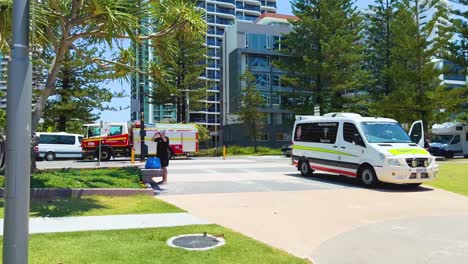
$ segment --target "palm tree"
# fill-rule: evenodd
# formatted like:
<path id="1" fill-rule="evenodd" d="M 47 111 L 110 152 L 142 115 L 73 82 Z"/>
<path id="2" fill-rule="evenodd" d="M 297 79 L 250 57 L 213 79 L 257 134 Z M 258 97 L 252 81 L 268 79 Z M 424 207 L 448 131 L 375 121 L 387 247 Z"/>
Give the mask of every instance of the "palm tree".
<path id="1" fill-rule="evenodd" d="M 55 93 L 55 83 L 59 72 L 62 67 L 65 55 L 70 50 L 83 58 L 86 62 L 113 69 L 115 74 L 112 78 L 123 77 L 138 69 L 132 68 L 133 56 L 122 44 L 124 39 L 139 42 L 148 41 L 155 46 L 161 46 L 165 38 L 181 32 L 188 34 L 195 32 L 206 32 L 206 26 L 201 13 L 196 10 L 192 2 L 184 0 L 94 0 L 90 1 L 76 0 L 32 0 L 31 16 L 32 20 L 31 43 L 43 50 L 47 50 L 53 54 L 53 60 L 48 63 L 48 69 L 45 79 L 44 85 L 36 99 L 32 115 L 32 132 L 36 129 L 43 112 L 47 99 Z M 11 28 L 12 0 L 0 0 L 0 50 L 8 50 L 11 42 Z M 111 60 L 100 57 L 91 57 L 82 52 L 91 45 L 106 45 L 111 49 L 118 50 Z M 170 53 L 172 49 L 169 45 L 163 47 Z M 152 71 L 160 69 L 157 67 L 150 67 Z"/>

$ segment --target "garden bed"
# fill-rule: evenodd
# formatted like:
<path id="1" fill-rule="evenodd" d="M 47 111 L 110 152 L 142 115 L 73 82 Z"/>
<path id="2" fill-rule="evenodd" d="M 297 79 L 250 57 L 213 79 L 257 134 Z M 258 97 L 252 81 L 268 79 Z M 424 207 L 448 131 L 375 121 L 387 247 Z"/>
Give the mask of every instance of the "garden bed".
<path id="1" fill-rule="evenodd" d="M 153 195 L 153 190 L 148 188 L 140 181 L 141 173 L 140 169 L 135 167 L 126 167 L 124 168 L 92 169 L 71 169 L 51 170 L 43 171 L 36 173 L 31 176 L 31 198 L 38 198 L 67 197 L 78 197 L 90 195 L 121 196 L 125 196 L 138 194 L 147 195 Z M 0 177 L 0 197 L 4 197 L 4 177 Z"/>

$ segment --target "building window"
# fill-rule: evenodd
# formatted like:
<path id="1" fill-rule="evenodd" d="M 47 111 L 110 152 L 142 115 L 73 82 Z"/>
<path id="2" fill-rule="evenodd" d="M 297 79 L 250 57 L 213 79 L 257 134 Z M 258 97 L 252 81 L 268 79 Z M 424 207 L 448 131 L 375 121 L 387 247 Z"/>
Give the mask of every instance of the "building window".
<path id="1" fill-rule="evenodd" d="M 249 49 L 256 50 L 267 50 L 269 49 L 268 36 L 263 34 L 246 33 L 246 38 L 248 42 L 249 48 Z"/>
<path id="2" fill-rule="evenodd" d="M 272 94 L 272 106 L 274 109 L 278 109 L 279 108 L 281 103 L 280 99 L 280 95 L 276 93 Z M 280 113 L 279 115 L 281 115 Z"/>
<path id="3" fill-rule="evenodd" d="M 271 113 L 267 113 L 265 114 L 266 124 L 271 125 L 272 118 L 272 114 Z"/>
<path id="4" fill-rule="evenodd" d="M 283 123 L 282 117 L 282 113 L 275 113 L 274 116 L 274 123 L 277 125 L 282 125 Z"/>
<path id="5" fill-rule="evenodd" d="M 268 70 L 268 69 L 270 66 L 270 59 L 268 56 L 256 55 L 250 55 L 248 56 L 247 57 L 247 62 L 249 69 L 254 70 Z"/>
<path id="6" fill-rule="evenodd" d="M 273 74 L 272 77 L 272 86 L 281 87 L 280 79 L 280 75 L 276 74 Z"/>
<path id="7" fill-rule="evenodd" d="M 292 138 L 291 137 L 289 133 L 276 133 L 275 136 L 275 140 L 278 141 L 288 141 Z"/>
<path id="8" fill-rule="evenodd" d="M 279 36 L 275 36 L 271 37 L 273 38 L 273 50 L 276 51 L 280 51 L 281 49 L 281 37 Z"/>
<path id="9" fill-rule="evenodd" d="M 258 133 L 257 136 L 257 141 L 269 141 L 269 134 L 267 133 Z"/>
<path id="10" fill-rule="evenodd" d="M 254 74 L 255 80 L 255 82 L 257 86 L 267 86 L 269 85 L 268 80 L 269 82 L 268 74 L 262 73 L 256 73 Z"/>
<path id="11" fill-rule="evenodd" d="M 264 99 L 264 103 L 263 103 L 262 107 L 268 108 L 270 106 L 271 102 L 271 96 L 269 92 L 262 92 L 261 95 Z M 272 114 L 267 114 L 270 115 Z M 271 124 L 271 119 L 270 122 Z"/>

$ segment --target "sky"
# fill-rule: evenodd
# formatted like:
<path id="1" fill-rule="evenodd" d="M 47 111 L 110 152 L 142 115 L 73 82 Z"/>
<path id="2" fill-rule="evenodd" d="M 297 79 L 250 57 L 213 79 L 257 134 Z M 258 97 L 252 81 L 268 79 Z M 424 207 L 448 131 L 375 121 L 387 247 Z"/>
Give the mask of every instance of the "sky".
<path id="1" fill-rule="evenodd" d="M 125 110 L 119 111 L 102 111 L 100 120 L 107 122 L 125 122 L 129 121 L 130 117 L 130 87 L 129 83 L 125 81 L 123 82 L 118 81 L 114 81 L 107 85 L 110 90 L 115 91 L 125 91 L 127 95 L 126 97 L 113 99 L 110 104 L 112 106 L 116 108 L 126 108 Z M 292 14 L 291 11 L 290 0 L 277 0 L 277 13 L 284 14 Z M 356 4 L 360 9 L 367 8 L 368 5 L 374 2 L 373 0 L 356 0 Z"/>

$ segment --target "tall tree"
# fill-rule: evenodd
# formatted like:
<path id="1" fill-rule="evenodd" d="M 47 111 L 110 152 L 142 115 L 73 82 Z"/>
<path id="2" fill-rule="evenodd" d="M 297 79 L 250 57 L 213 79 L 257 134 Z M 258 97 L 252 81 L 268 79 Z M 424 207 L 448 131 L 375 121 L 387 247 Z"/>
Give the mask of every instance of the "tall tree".
<path id="1" fill-rule="evenodd" d="M 36 100 L 32 115 L 32 131 L 35 131 L 49 97 L 56 94 L 56 80 L 64 63 L 65 55 L 71 48 L 89 64 L 97 64 L 103 68 L 111 69 L 115 72 L 113 78 L 128 76 L 129 72 L 137 70 L 132 67 L 134 58 L 129 51 L 123 48 L 119 39 L 129 39 L 139 42 L 149 40 L 155 45 L 161 42 L 166 37 L 182 31 L 188 32 L 193 31 L 205 31 L 206 24 L 202 18 L 193 12 L 183 0 L 97 0 L 93 1 L 71 0 L 43 0 L 39 2 L 33 1 L 31 12 L 33 30 L 32 43 L 44 49 L 50 49 L 54 55 L 53 60 L 49 61 L 49 68 L 44 86 Z M 105 45 L 111 48 L 117 48 L 120 52 L 114 53 L 111 59 L 95 56 L 87 56 L 78 44 L 82 39 L 98 45 Z M 12 0 L 0 0 L 0 18 L 10 22 L 12 14 L 11 5 Z M 8 47 L 11 42 L 11 28 L 0 25 L 0 40 L 4 48 Z M 140 22 L 144 18 L 150 18 L 151 23 L 143 25 Z M 136 32 L 147 32 L 140 35 Z M 172 50 L 169 45 L 166 50 Z M 141 30 L 143 26 L 148 30 Z M 152 29 L 157 28 L 157 33 Z"/>
<path id="2" fill-rule="evenodd" d="M 392 63 L 386 72 L 396 85 L 391 92 L 380 101 L 374 105 L 374 113 L 392 117 L 406 123 L 410 123 L 415 120 L 422 119 L 426 128 L 432 121 L 437 109 L 445 109 L 450 107 L 456 99 L 454 94 L 441 85 L 439 75 L 443 72 L 435 66 L 434 60 L 446 48 L 450 35 L 444 30 L 438 27 L 440 19 L 448 19 L 448 11 L 446 6 L 437 1 L 421 0 L 403 0 L 398 6 L 395 19 L 391 24 L 391 29 L 393 33 L 393 46 L 390 53 Z M 428 16 L 434 11 L 433 16 L 423 20 L 424 15 Z"/>
<path id="3" fill-rule="evenodd" d="M 177 122 L 181 122 L 185 123 L 189 122 L 188 117 L 189 108 L 195 110 L 204 106 L 201 100 L 206 98 L 206 94 L 208 82 L 200 78 L 205 69 L 206 49 L 204 46 L 205 36 L 204 32 L 185 32 L 176 34 L 172 37 L 166 38 L 165 42 L 174 47 L 170 54 L 163 48 L 156 48 L 154 53 L 156 62 L 165 70 L 165 74 L 161 75 L 159 71 L 151 76 L 154 84 L 154 87 L 150 97 L 153 103 L 160 104 L 164 104 L 171 103 L 176 105 L 177 113 Z M 195 5 L 188 0 L 186 0 L 191 7 L 195 10 Z M 203 15 L 202 10 L 196 10 L 200 15 Z"/>
<path id="4" fill-rule="evenodd" d="M 373 100 L 379 100 L 384 96 L 388 95 L 393 90 L 392 88 L 396 85 L 388 75 L 387 72 L 392 63 L 390 54 L 393 46 L 393 34 L 391 29 L 391 25 L 395 20 L 397 4 L 399 0 L 375 0 L 374 4 L 369 6 L 369 13 L 365 14 L 367 22 L 365 26 L 366 38 L 366 69 L 370 74 L 370 79 L 368 92 Z"/>
<path id="5" fill-rule="evenodd" d="M 314 106 L 320 106 L 321 112 L 341 111 L 355 109 L 356 101 L 366 79 L 365 72 L 362 68 L 363 48 L 359 41 L 361 40 L 362 20 L 353 5 L 355 1 L 345 0 L 291 0 L 293 12 L 300 19 L 291 22 L 294 30 L 286 36 L 285 44 L 287 48 L 283 51 L 289 56 L 278 61 L 277 65 L 288 74 L 283 79 L 287 84 L 303 94 L 309 93 L 313 96 L 307 96 L 300 101 L 302 106 L 301 113 L 310 113 Z"/>
<path id="6" fill-rule="evenodd" d="M 72 133 L 82 133 L 82 124 L 96 121 L 100 117 L 97 111 L 112 110 L 117 110 L 104 103 L 109 103 L 112 98 L 122 97 L 122 93 L 112 92 L 105 87 L 111 72 L 103 70 L 94 64 L 89 65 L 79 56 L 71 50 L 65 56 L 63 66 L 58 76 L 56 83 L 56 95 L 48 99 L 44 113 L 44 121 L 38 129 L 43 130 L 64 131 Z M 82 51 L 89 56 L 97 53 L 97 47 Z"/>
<path id="7" fill-rule="evenodd" d="M 265 100 L 260 93 L 256 88 L 256 84 L 254 75 L 249 71 L 245 71 L 241 76 L 242 86 L 243 84 L 240 100 L 241 98 L 241 107 L 239 112 L 239 116 L 240 120 L 243 124 L 248 130 L 250 138 L 254 143 L 254 151 L 257 152 L 257 138 L 259 130 L 264 126 L 265 113 L 264 113 L 259 109 L 265 102 Z"/>

